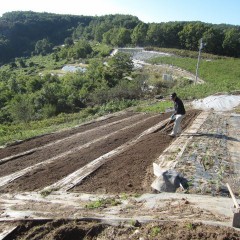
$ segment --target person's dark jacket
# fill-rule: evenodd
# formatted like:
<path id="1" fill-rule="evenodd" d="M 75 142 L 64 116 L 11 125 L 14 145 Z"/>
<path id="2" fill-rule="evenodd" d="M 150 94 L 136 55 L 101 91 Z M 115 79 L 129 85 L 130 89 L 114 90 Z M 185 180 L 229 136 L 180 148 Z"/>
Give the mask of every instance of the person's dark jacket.
<path id="1" fill-rule="evenodd" d="M 186 113 L 182 100 L 179 98 L 177 96 L 174 102 L 174 104 L 175 114 L 179 114 L 184 115 Z"/>

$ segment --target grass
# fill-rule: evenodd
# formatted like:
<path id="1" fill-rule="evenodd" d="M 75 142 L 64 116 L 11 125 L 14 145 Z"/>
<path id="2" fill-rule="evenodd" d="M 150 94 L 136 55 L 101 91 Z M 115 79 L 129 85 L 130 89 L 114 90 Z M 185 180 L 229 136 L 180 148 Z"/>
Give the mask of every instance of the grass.
<path id="1" fill-rule="evenodd" d="M 116 200 L 116 199 L 111 198 L 107 198 L 105 199 L 99 199 L 90 203 L 85 206 L 88 209 L 93 209 L 105 207 L 110 206 L 116 206 L 120 204 L 121 204 L 121 202 Z"/>
<path id="2" fill-rule="evenodd" d="M 56 71 L 57 69 L 60 70 L 65 63 L 66 65 L 67 61 L 66 60 L 62 60 L 57 62 L 53 61 L 53 57 L 51 53 L 50 55 L 44 56 L 39 55 L 37 56 L 33 56 L 30 58 L 28 58 L 24 59 L 24 60 L 26 67 L 19 67 L 12 69 L 10 69 L 10 65 L 8 64 L 4 65 L 1 67 L 1 71 L 9 71 L 12 73 L 14 73 L 18 76 L 23 75 L 27 75 L 27 76 L 31 75 L 35 75 L 41 73 L 50 73 Z M 34 65 L 30 67 L 30 64 Z"/>
<path id="3" fill-rule="evenodd" d="M 170 90 L 172 91 L 176 91 L 182 98 L 186 99 L 190 99 L 203 98 L 210 95 L 221 92 L 229 93 L 240 89 L 240 69 L 239 67 L 240 63 L 240 59 L 232 58 L 225 58 L 221 59 L 216 59 L 212 60 L 206 59 L 201 59 L 199 67 L 199 72 L 198 76 L 205 81 L 205 84 L 190 85 L 183 87 L 176 87 Z M 195 74 L 196 69 L 197 59 L 186 57 L 188 58 L 175 57 L 160 57 L 152 59 L 150 62 L 154 64 L 167 64 L 177 66 L 190 72 Z"/>
<path id="4" fill-rule="evenodd" d="M 121 196 L 120 196 L 122 200 L 127 200 L 128 199 L 128 195 L 126 193 L 122 193 Z"/>
<path id="5" fill-rule="evenodd" d="M 151 231 L 151 235 L 152 237 L 156 237 L 161 231 L 161 228 L 157 226 L 156 226 L 152 228 Z"/>
<path id="6" fill-rule="evenodd" d="M 28 139 L 33 137 L 58 131 L 65 129 L 71 128 L 79 125 L 83 123 L 97 118 L 105 115 L 109 113 L 113 113 L 127 108 L 133 106 L 137 104 L 137 101 L 127 101 L 122 100 L 122 101 L 111 102 L 105 105 L 90 108 L 86 108 L 77 113 L 69 114 L 61 114 L 55 117 L 37 121 L 33 121 L 26 123 L 17 123 L 8 125 L 0 124 L 0 146 L 22 140 Z"/>
<path id="7" fill-rule="evenodd" d="M 202 163 L 204 167 L 205 171 L 210 169 L 214 166 L 214 162 L 211 156 L 207 154 L 203 156 L 202 159 Z"/>
<path id="8" fill-rule="evenodd" d="M 198 57 L 198 51 L 194 51 L 181 49 L 167 48 L 150 47 L 146 47 L 145 50 L 154 51 L 156 51 L 168 53 L 179 56 L 180 57 L 187 57 L 197 59 Z M 215 55 L 208 53 L 206 53 L 202 52 L 201 55 L 202 58 L 205 59 L 224 59 L 228 57 Z"/>
<path id="9" fill-rule="evenodd" d="M 167 109 L 172 108 L 173 108 L 173 103 L 171 101 L 167 101 L 163 100 L 163 101 L 151 103 L 147 105 L 144 106 L 144 105 L 137 106 L 136 109 L 137 112 L 145 112 L 160 113 L 165 112 Z"/>
<path id="10" fill-rule="evenodd" d="M 44 198 L 51 194 L 52 192 L 58 190 L 56 189 L 46 189 L 48 190 L 44 190 L 40 192 L 41 196 Z"/>
<path id="11" fill-rule="evenodd" d="M 188 223 L 187 222 L 186 227 L 188 230 L 193 230 L 194 227 L 192 223 Z"/>
<path id="12" fill-rule="evenodd" d="M 76 126 L 86 121 L 94 118 L 94 116 L 89 115 L 85 116 L 84 113 L 80 112 L 81 113 L 71 114 L 62 114 L 59 116 L 39 121 L 34 121 L 27 123 L 21 123 L 17 124 L 5 125 L 1 124 L 0 127 L 0 145 L 3 145 L 7 143 L 11 143 L 16 141 L 28 139 L 37 136 L 44 134 L 46 134 L 60 130 Z"/>

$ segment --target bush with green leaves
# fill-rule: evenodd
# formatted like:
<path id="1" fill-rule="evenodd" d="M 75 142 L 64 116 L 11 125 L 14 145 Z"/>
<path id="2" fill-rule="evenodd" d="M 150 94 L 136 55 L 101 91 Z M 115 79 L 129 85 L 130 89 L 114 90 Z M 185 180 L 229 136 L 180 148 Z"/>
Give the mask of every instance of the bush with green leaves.
<path id="1" fill-rule="evenodd" d="M 28 95 L 22 95 L 18 94 L 20 95 L 16 95 L 12 100 L 10 104 L 9 111 L 11 115 L 13 120 L 16 122 L 28 122 L 32 120 L 33 120 L 34 112 L 34 107 L 32 102 Z"/>

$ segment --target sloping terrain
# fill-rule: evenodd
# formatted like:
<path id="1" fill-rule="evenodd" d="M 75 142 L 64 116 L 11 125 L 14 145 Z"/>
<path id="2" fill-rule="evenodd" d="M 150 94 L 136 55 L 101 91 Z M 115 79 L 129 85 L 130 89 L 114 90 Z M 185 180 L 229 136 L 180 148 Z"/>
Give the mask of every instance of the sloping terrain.
<path id="1" fill-rule="evenodd" d="M 34 138 L 0 149 L 0 236 L 5 239 L 164 239 L 240 239 L 240 232 L 232 228 L 232 201 L 225 186 L 226 181 L 230 183 L 237 198 L 239 193 L 239 164 L 235 158 L 239 152 L 239 115 L 231 111 L 223 113 L 193 109 L 189 108 L 182 124 L 184 130 L 180 137 L 172 138 L 167 134 L 171 131 L 173 123 L 168 124 L 170 113 L 160 114 L 148 114 L 129 111 L 113 114 L 89 123 L 71 129 Z M 173 169 L 182 175 L 188 183 L 184 188 L 178 187 L 175 192 L 157 193 L 151 186 L 156 177 L 153 170 L 153 163 L 157 164 L 162 169 Z"/>
<path id="2" fill-rule="evenodd" d="M 124 113 L 123 115 L 105 120 L 78 128 L 73 132 L 72 130 L 52 136 L 53 134 L 44 136 L 39 139 L 33 139 L 33 144 L 29 141 L 21 143 L 15 146 L 11 146 L 3 149 L 1 155 L 6 157 L 1 159 L 0 180 L 0 186 L 1 192 L 9 192 L 38 191 L 54 183 L 95 160 L 102 157 L 112 151 L 117 151 L 114 155 L 109 157 L 108 161 L 105 165 L 100 167 L 99 171 L 113 181 L 113 186 L 106 190 L 107 193 L 126 192 L 133 192 L 138 193 L 147 192 L 140 188 L 144 173 L 148 166 L 152 166 L 152 163 L 161 152 L 168 146 L 172 139 L 166 132 L 162 133 L 157 131 L 142 137 L 131 147 L 126 146 L 124 150 L 118 149 L 121 145 L 128 144 L 145 131 L 169 117 L 169 114 L 157 115 L 128 113 Z M 185 128 L 200 111 L 194 110 L 188 112 L 183 124 Z M 92 187 L 87 185 L 83 192 L 95 192 L 98 188 L 94 182 Z M 39 148 L 31 148 L 36 142 L 39 144 Z M 97 182 L 100 184 L 101 177 L 97 176 Z M 117 183 L 119 183 L 120 188 L 115 190 Z M 97 170 L 93 175 L 99 174 Z M 104 170 L 106 164 L 108 169 Z M 122 168 L 123 173 L 119 174 Z M 120 179 L 113 179 L 120 176 Z M 91 181 L 94 176 L 91 175 Z M 123 183 L 124 180 L 129 182 Z"/>

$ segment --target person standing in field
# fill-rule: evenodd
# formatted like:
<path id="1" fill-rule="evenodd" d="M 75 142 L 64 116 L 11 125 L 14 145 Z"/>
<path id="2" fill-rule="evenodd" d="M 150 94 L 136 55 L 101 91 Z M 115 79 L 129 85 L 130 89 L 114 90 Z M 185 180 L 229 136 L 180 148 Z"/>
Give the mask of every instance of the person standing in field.
<path id="1" fill-rule="evenodd" d="M 177 95 L 175 92 L 171 94 L 171 99 L 174 103 L 174 113 L 171 117 L 172 120 L 174 120 L 175 118 L 174 125 L 172 132 L 169 135 L 169 136 L 174 137 L 178 134 L 180 134 L 182 129 L 181 128 L 181 122 L 184 117 L 186 112 L 185 109 L 184 105 L 182 101 Z"/>

